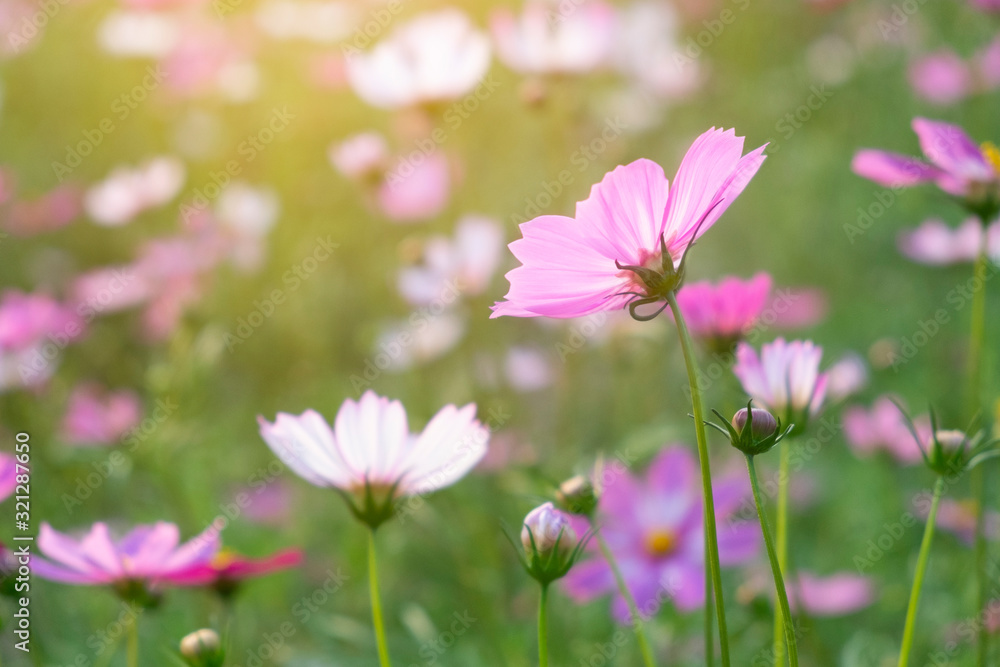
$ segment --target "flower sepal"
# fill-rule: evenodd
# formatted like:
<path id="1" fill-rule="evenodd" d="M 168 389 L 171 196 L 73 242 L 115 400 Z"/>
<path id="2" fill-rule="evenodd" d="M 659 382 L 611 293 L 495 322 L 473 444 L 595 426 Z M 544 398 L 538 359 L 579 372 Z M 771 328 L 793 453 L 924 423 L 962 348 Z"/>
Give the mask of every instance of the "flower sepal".
<path id="1" fill-rule="evenodd" d="M 340 489 L 335 489 L 344 499 L 351 513 L 360 521 L 374 530 L 394 516 L 398 488 L 402 480 L 395 481 L 391 486 L 379 485 L 374 485 L 366 479 L 362 488 L 351 492 Z"/>
<path id="2" fill-rule="evenodd" d="M 970 435 L 967 431 L 952 429 L 939 429 L 934 410 L 929 410 L 931 425 L 931 438 L 929 443 L 925 444 L 920 437 L 912 420 L 902 407 L 897 404 L 905 419 L 906 426 L 917 443 L 926 466 L 941 477 L 951 477 L 961 474 L 979 465 L 987 460 L 1000 456 L 999 439 L 986 439 L 983 431 L 976 431 Z"/>
<path id="3" fill-rule="evenodd" d="M 124 601 L 132 603 L 144 609 L 153 609 L 159 606 L 162 601 L 162 594 L 150 588 L 145 581 L 138 579 L 123 579 L 114 583 L 113 587 L 117 595 Z"/>
<path id="4" fill-rule="evenodd" d="M 738 411 L 731 421 L 727 421 L 717 410 L 711 410 L 722 422 L 723 426 L 706 421 L 705 424 L 714 428 L 728 437 L 733 447 L 739 450 L 748 456 L 754 456 L 765 453 L 771 449 L 785 437 L 794 431 L 796 424 L 790 424 L 782 432 L 780 419 L 775 417 L 765 410 L 752 407 L 752 399 L 746 407 Z"/>

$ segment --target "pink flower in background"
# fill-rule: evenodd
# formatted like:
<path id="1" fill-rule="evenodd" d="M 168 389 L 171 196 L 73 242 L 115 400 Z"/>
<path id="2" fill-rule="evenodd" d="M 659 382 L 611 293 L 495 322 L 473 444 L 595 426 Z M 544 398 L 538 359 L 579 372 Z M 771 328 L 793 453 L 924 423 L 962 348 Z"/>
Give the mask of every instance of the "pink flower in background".
<path id="1" fill-rule="evenodd" d="M 970 5 L 976 8 L 984 11 L 993 12 L 1000 11 L 1000 0 L 969 0 Z"/>
<path id="2" fill-rule="evenodd" d="M 255 559 L 237 554 L 226 549 L 221 549 L 210 562 L 202 562 L 183 572 L 174 575 L 171 579 L 171 584 L 186 586 L 205 586 L 213 588 L 223 596 L 232 595 L 244 580 L 257 577 L 298 566 L 303 561 L 303 552 L 298 549 L 285 549 L 262 559 Z"/>
<path id="3" fill-rule="evenodd" d="M 364 132 L 352 136 L 336 144 L 331 145 L 329 152 L 329 158 L 332 165 L 346 177 L 362 180 L 371 176 L 381 176 L 389 157 L 388 147 L 382 135 L 376 132 Z"/>
<path id="4" fill-rule="evenodd" d="M 451 485 L 463 477 L 485 455 L 489 433 L 475 418 L 475 404 L 469 404 L 459 409 L 452 405 L 445 406 L 431 420 L 420 434 L 410 434 L 407 424 L 407 415 L 401 403 L 377 396 L 374 392 L 366 391 L 358 402 L 348 399 L 341 406 L 332 429 L 318 412 L 308 410 L 299 416 L 279 412 L 274 423 L 258 418 L 262 437 L 278 457 L 303 479 L 317 486 L 332 487 L 349 492 L 363 492 L 367 486 L 383 491 L 393 488 L 396 496 L 423 494 Z"/>
<path id="5" fill-rule="evenodd" d="M 959 126 L 915 117 L 912 126 L 919 139 L 921 147 L 930 164 L 915 158 L 879 150 L 866 149 L 857 152 L 852 162 L 852 168 L 855 173 L 887 187 L 909 186 L 932 182 L 949 194 L 966 199 L 974 205 L 991 196 L 1000 181 L 997 169 L 1000 164 L 1000 156 L 995 148 L 978 148 Z"/>
<path id="6" fill-rule="evenodd" d="M 840 401 L 856 393 L 865 387 L 868 382 L 868 367 L 861 356 L 853 352 L 847 354 L 828 368 L 826 372 L 827 380 L 827 397 L 834 402 Z"/>
<path id="7" fill-rule="evenodd" d="M 795 422 L 797 426 L 804 426 L 800 422 L 818 413 L 825 399 L 828 375 L 818 372 L 823 349 L 809 341 L 795 341 L 787 342 L 781 337 L 772 342 L 762 346 L 759 357 L 753 347 L 743 341 L 737 346 L 736 363 L 732 369 L 748 395 L 761 406 L 765 407 L 783 419 L 786 425 Z"/>
<path id="8" fill-rule="evenodd" d="M 644 617 L 651 616 L 668 599 L 680 611 L 690 611 L 704 605 L 704 545 L 701 490 L 696 459 L 684 446 L 669 446 L 657 455 L 642 480 L 627 472 L 607 480 L 597 510 L 597 525 L 619 565 L 627 585 Z M 596 546 L 591 542 L 585 551 L 591 557 L 576 564 L 564 580 L 565 590 L 575 601 L 582 602 L 610 593 L 615 595 L 612 610 L 617 621 L 627 622 L 629 614 L 625 600 L 618 594 L 613 574 Z M 758 528 L 751 522 L 742 522 L 718 533 L 721 564 L 728 566 L 742 564 L 756 557 L 761 542 Z M 716 479 L 714 493 L 717 517 L 721 521 L 736 511 L 750 495 L 749 483 L 740 476 Z M 580 535 L 587 531 L 586 521 L 574 516 L 574 527 Z"/>
<path id="9" fill-rule="evenodd" d="M 948 498 L 942 498 L 936 519 L 936 526 L 953 534 L 957 537 L 967 546 L 972 547 L 975 542 L 977 511 L 976 501 L 972 499 L 961 501 Z M 987 539 L 996 540 L 1000 535 L 1000 513 L 992 511 L 986 511 L 984 518 L 984 533 Z M 929 512 L 929 503 L 914 503 L 918 514 L 925 521 Z"/>
<path id="10" fill-rule="evenodd" d="M 917 262 L 930 265 L 945 265 L 974 262 L 978 256 L 983 240 L 982 223 L 976 218 L 969 218 L 957 228 L 953 228 L 943 221 L 936 219 L 927 220 L 915 229 L 901 232 L 898 239 L 898 247 L 903 254 Z M 987 228 L 987 254 L 994 258 L 1000 257 L 1000 223 L 994 222 Z"/>
<path id="11" fill-rule="evenodd" d="M 571 73 L 585 73 L 604 65 L 610 56 L 615 32 L 615 10 L 599 0 L 591 0 L 575 6 L 564 15 L 558 3 L 541 0 L 528 0 L 520 16 L 516 16 L 507 8 L 496 9 L 491 15 L 490 26 L 498 57 L 506 66 L 518 72 L 528 74 Z"/>
<path id="12" fill-rule="evenodd" d="M 447 206 L 451 190 L 451 179 L 448 158 L 439 151 L 426 156 L 419 164 L 405 163 L 406 169 L 398 168 L 394 171 L 390 171 L 376 193 L 377 207 L 386 217 L 393 221 L 406 223 L 424 221 L 437 215 Z"/>
<path id="13" fill-rule="evenodd" d="M 977 53 L 973 58 L 973 67 L 978 78 L 980 89 L 987 91 L 992 90 L 1000 86 L 1000 37 L 997 37 L 986 47 Z"/>
<path id="14" fill-rule="evenodd" d="M 803 571 L 789 582 L 789 603 L 794 614 L 800 602 L 806 613 L 812 616 L 841 616 L 853 613 L 870 606 L 875 600 L 874 584 L 869 577 L 848 573 L 839 573 L 823 576 Z"/>
<path id="15" fill-rule="evenodd" d="M 37 543 L 38 549 L 45 558 L 32 557 L 32 569 L 34 574 L 43 578 L 64 583 L 83 585 L 127 585 L 137 582 L 153 587 L 171 583 L 193 567 L 210 563 L 220 548 L 217 528 L 212 527 L 184 544 L 179 544 L 179 531 L 176 525 L 164 522 L 148 525 L 139 525 L 119 539 L 113 539 L 106 523 L 96 522 L 87 534 L 78 540 L 52 529 L 48 523 L 42 522 Z"/>
<path id="16" fill-rule="evenodd" d="M 733 132 L 713 128 L 696 139 L 682 161 L 671 189 L 659 164 L 643 159 L 615 169 L 593 188 L 588 199 L 578 203 L 575 218 L 546 214 L 520 225 L 524 237 L 508 246 L 523 265 L 506 274 L 511 286 L 505 301 L 495 304 L 491 318 L 506 315 L 523 317 L 544 316 L 561 318 L 576 317 L 627 306 L 631 299 L 627 292 L 649 295 L 648 289 L 635 272 L 618 268 L 627 265 L 656 269 L 662 265 L 661 246 L 665 247 L 676 270 L 688 245 L 708 230 L 742 191 L 764 161 L 763 146 L 742 157 L 743 139 Z"/>
<path id="17" fill-rule="evenodd" d="M 511 387 L 520 392 L 531 392 L 540 390 L 551 385 L 554 379 L 555 373 L 547 356 L 540 350 L 534 347 L 522 346 L 513 346 L 507 352 L 504 363 L 505 374 Z"/>
<path id="18" fill-rule="evenodd" d="M 118 441 L 121 436 L 139 423 L 141 419 L 141 403 L 137 394 L 131 390 L 109 392 L 94 383 L 85 383 L 77 386 L 71 393 L 61 427 L 61 437 L 67 444 L 82 445 L 109 445 Z"/>
<path id="19" fill-rule="evenodd" d="M 14 201 L 7 212 L 2 228 L 17 236 L 25 237 L 56 230 L 66 226 L 78 218 L 82 210 L 82 194 L 75 185 L 61 185 L 35 199 Z"/>
<path id="20" fill-rule="evenodd" d="M 129 223 L 138 215 L 146 210 L 158 207 L 172 200 L 179 192 L 185 181 L 185 168 L 181 161 L 172 157 L 164 156 L 151 159 L 137 168 L 118 167 L 103 181 L 91 187 L 85 195 L 84 204 L 86 211 L 93 221 L 102 226 L 115 227 Z"/>
<path id="21" fill-rule="evenodd" d="M 973 83 L 970 68 L 953 50 L 946 49 L 922 57 L 910 65 L 908 76 L 911 85 L 918 96 L 932 103 L 945 106 L 950 105 L 962 100 L 972 91 Z"/>
<path id="22" fill-rule="evenodd" d="M 378 335 L 373 352 L 373 356 L 366 368 L 374 367 L 378 370 L 387 370 L 391 372 L 401 372 L 432 361 L 443 356 L 456 346 L 464 337 L 467 327 L 466 319 L 457 313 L 446 310 L 437 316 L 429 317 L 420 313 L 414 320 L 406 319 L 388 324 Z M 441 304 L 448 300 L 457 303 L 457 295 L 453 292 L 444 292 Z"/>
<path id="23" fill-rule="evenodd" d="M 826 316 L 828 309 L 828 301 L 826 295 L 822 290 L 813 288 L 786 288 L 782 287 L 775 290 L 771 298 L 764 308 L 761 318 L 761 324 L 784 329 L 793 329 L 810 327 L 822 321 Z"/>
<path id="24" fill-rule="evenodd" d="M 347 57 L 348 80 L 357 95 L 366 102 L 377 107 L 390 109 L 457 99 L 472 91 L 486 73 L 490 63 L 490 45 L 487 37 L 476 30 L 467 16 L 457 9 L 449 8 L 424 14 L 397 28 L 367 53 L 349 53 Z"/>
<path id="25" fill-rule="evenodd" d="M 17 485 L 17 461 L 14 455 L 4 452 L 0 452 L 0 501 L 5 500 L 13 494 Z"/>
<path id="26" fill-rule="evenodd" d="M 189 21 L 185 25 L 178 41 L 170 52 L 161 62 L 165 85 L 178 96 L 193 97 L 217 92 L 232 102 L 245 102 L 255 98 L 259 85 L 259 74 L 250 54 L 251 48 L 240 39 L 239 33 L 226 29 L 221 24 L 203 21 L 198 23 Z"/>
<path id="27" fill-rule="evenodd" d="M 63 345 L 83 335 L 85 325 L 75 310 L 42 293 L 25 293 L 8 288 L 0 297 L 0 350 L 23 350 L 50 339 L 54 339 Z"/>
<path id="28" fill-rule="evenodd" d="M 250 521 L 265 525 L 278 525 L 284 522 L 289 518 L 292 508 L 292 491 L 288 484 L 280 479 L 274 479 L 269 482 L 267 477 L 257 477 L 251 481 L 250 485 L 240 490 L 236 495 L 243 495 L 250 500 L 244 509 L 244 515 Z"/>
<path id="29" fill-rule="evenodd" d="M 402 296 L 412 305 L 426 305 L 453 295 L 475 296 L 480 294 L 488 287 L 499 264 L 504 240 L 503 228 L 495 219 L 468 214 L 457 223 L 453 238 L 435 235 L 426 241 L 423 248 L 423 264 L 401 269 L 397 282 L 397 288 Z"/>
<path id="30" fill-rule="evenodd" d="M 923 461 L 920 448 L 907 426 L 905 418 L 890 396 L 882 396 L 875 401 L 870 411 L 856 405 L 845 410 L 842 417 L 842 424 L 847 441 L 859 455 L 868 456 L 879 450 L 884 450 L 901 462 L 907 464 L 914 464 Z M 925 445 L 929 440 L 931 435 L 930 420 L 926 415 L 914 418 L 914 424 L 918 434 Z"/>
<path id="31" fill-rule="evenodd" d="M 706 282 L 692 283 L 681 288 L 677 294 L 677 301 L 689 328 L 693 334 L 699 337 L 724 341 L 727 347 L 733 344 L 752 328 L 768 302 L 773 282 L 767 273 L 759 273 L 748 281 L 733 277 L 724 278 L 716 285 Z"/>
<path id="32" fill-rule="evenodd" d="M 672 4 L 653 0 L 639 0 L 619 9 L 615 23 L 615 40 L 612 56 L 618 70 L 636 82 L 642 92 L 667 100 L 683 99 L 693 93 L 703 81 L 703 69 L 695 58 L 678 60 L 678 55 L 682 57 L 684 46 L 681 42 L 683 21 Z"/>

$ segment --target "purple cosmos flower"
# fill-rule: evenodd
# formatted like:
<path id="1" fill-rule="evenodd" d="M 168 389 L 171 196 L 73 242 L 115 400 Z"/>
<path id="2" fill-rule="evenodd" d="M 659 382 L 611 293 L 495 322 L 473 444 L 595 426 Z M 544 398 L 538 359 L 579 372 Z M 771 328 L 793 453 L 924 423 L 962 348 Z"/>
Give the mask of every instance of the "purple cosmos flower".
<path id="1" fill-rule="evenodd" d="M 508 246 L 523 265 L 506 274 L 511 286 L 505 301 L 495 304 L 491 318 L 501 316 L 570 318 L 624 307 L 637 298 L 663 301 L 665 295 L 641 278 L 639 270 L 658 274 L 659 269 L 679 271 L 682 257 L 690 244 L 709 229 L 742 191 L 764 161 L 763 146 L 743 156 L 743 140 L 732 131 L 713 128 L 696 139 L 682 161 L 671 188 L 660 165 L 644 158 L 609 172 L 584 201 L 578 203 L 575 218 L 556 215 L 543 215 L 520 225 L 524 237 Z"/>
<path id="2" fill-rule="evenodd" d="M 244 580 L 297 566 L 302 562 L 303 554 L 300 549 L 291 549 L 283 550 L 264 558 L 254 559 L 223 549 L 217 553 L 211 561 L 200 563 L 191 568 L 172 577 L 170 582 L 175 585 L 212 587 L 222 595 L 231 595 Z"/>
<path id="3" fill-rule="evenodd" d="M 48 523 L 42 523 L 38 539 L 38 549 L 46 558 L 32 558 L 32 569 L 36 575 L 58 582 L 81 585 L 111 585 L 121 590 L 137 584 L 154 588 L 181 580 L 180 575 L 198 566 L 209 564 L 221 547 L 217 528 L 213 526 L 184 544 L 179 544 L 179 531 L 176 525 L 165 522 L 138 526 L 119 539 L 113 539 L 105 523 L 97 522 L 85 536 L 78 540 L 52 529 Z"/>
<path id="4" fill-rule="evenodd" d="M 842 423 L 845 435 L 849 443 L 859 455 L 868 456 L 881 449 L 886 451 L 897 460 L 905 464 L 921 463 L 923 459 L 920 448 L 909 429 L 905 417 L 890 396 L 882 396 L 875 401 L 870 411 L 860 406 L 852 406 L 843 412 Z M 914 427 L 925 446 L 929 443 L 932 435 L 930 421 L 927 415 L 914 418 Z"/>
<path id="5" fill-rule="evenodd" d="M 944 106 L 951 105 L 964 99 L 972 90 L 972 77 L 969 66 L 956 53 L 948 48 L 922 57 L 910 66 L 908 76 L 911 86 L 919 97 L 932 103 Z"/>
<path id="6" fill-rule="evenodd" d="M 888 187 L 909 186 L 932 182 L 947 193 L 963 199 L 967 207 L 987 220 L 996 208 L 1000 186 L 1000 151 L 990 143 L 979 148 L 959 126 L 923 118 L 914 118 L 913 126 L 929 164 L 918 159 L 894 153 L 868 149 L 857 152 L 852 162 L 852 168 L 856 174 Z"/>
<path id="7" fill-rule="evenodd" d="M 689 611 L 704 605 L 704 543 L 702 497 L 696 458 L 684 446 L 672 446 L 663 450 L 652 463 L 643 480 L 625 472 L 606 481 L 597 509 L 596 524 L 611 549 L 642 615 L 651 615 L 668 599 L 679 609 Z M 615 617 L 623 622 L 629 618 L 625 600 L 619 594 L 612 573 L 596 546 L 588 546 L 586 552 L 591 558 L 577 563 L 564 580 L 570 597 L 582 602 L 607 593 L 616 592 L 612 608 Z M 735 522 L 719 533 L 720 560 L 724 567 L 744 563 L 757 554 L 761 542 L 758 527 L 750 522 Z M 716 513 L 720 522 L 737 511 L 750 494 L 748 481 L 741 476 L 715 479 L 714 491 Z M 578 533 L 587 529 L 586 520 L 574 516 L 573 521 Z"/>
<path id="8" fill-rule="evenodd" d="M 762 346 L 760 355 L 748 344 L 740 342 L 736 352 L 737 361 L 733 368 L 734 373 L 740 381 L 744 390 L 751 398 L 777 415 L 782 417 L 785 424 L 795 423 L 798 430 L 803 427 L 806 420 L 819 412 L 825 398 L 828 375 L 818 372 L 823 349 L 809 341 L 795 341 L 787 342 L 781 337 L 770 343 Z"/>
<path id="9" fill-rule="evenodd" d="M 475 419 L 476 408 L 473 403 L 460 408 L 448 404 L 435 415 L 420 434 L 410 434 L 405 410 L 400 402 L 377 396 L 373 391 L 366 391 L 358 401 L 346 400 L 338 412 L 333 428 L 316 411 L 308 410 L 299 416 L 279 412 L 274 424 L 258 417 L 261 436 L 278 457 L 302 478 L 316 486 L 331 487 L 353 494 L 377 493 L 380 501 L 390 501 L 395 497 L 428 493 L 453 484 L 474 467 L 486 452 L 489 431 Z"/>

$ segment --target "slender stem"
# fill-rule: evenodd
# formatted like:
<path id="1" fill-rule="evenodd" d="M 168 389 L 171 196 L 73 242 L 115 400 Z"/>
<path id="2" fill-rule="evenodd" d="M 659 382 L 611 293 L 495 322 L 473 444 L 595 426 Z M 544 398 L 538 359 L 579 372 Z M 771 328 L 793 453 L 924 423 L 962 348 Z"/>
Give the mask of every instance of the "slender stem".
<path id="1" fill-rule="evenodd" d="M 776 549 L 778 565 L 784 573 L 788 571 L 788 508 L 790 447 L 787 440 L 782 440 L 779 444 L 779 471 L 776 522 Z M 779 607 L 775 614 L 773 645 L 774 665 L 784 664 L 784 637 L 785 617 L 783 612 Z"/>
<path id="2" fill-rule="evenodd" d="M 986 290 L 985 283 L 988 266 L 987 245 L 988 241 L 987 226 L 989 221 L 982 221 L 980 248 L 974 270 L 974 276 L 980 279 L 980 288 L 974 291 L 971 312 L 967 367 L 968 387 L 967 403 L 970 407 L 970 419 L 974 418 L 982 408 L 981 388 L 982 384 L 982 354 L 985 324 Z M 983 478 L 985 473 L 983 466 L 978 466 L 971 471 L 970 480 L 976 507 L 975 544 L 974 550 L 977 593 L 977 615 L 986 607 L 986 566 L 987 548 L 984 530 L 984 520 L 986 500 L 986 485 Z M 981 627 L 978 633 L 977 651 L 979 667 L 986 667 L 989 647 L 989 633 Z"/>
<path id="3" fill-rule="evenodd" d="M 611 569 L 619 591 L 627 603 L 631 616 L 631 622 L 638 641 L 644 664 L 648 667 L 655 667 L 655 662 L 643 628 L 643 619 L 639 612 L 637 605 L 626 583 L 614 556 L 600 532 L 595 530 L 594 537 L 605 560 Z"/>
<path id="4" fill-rule="evenodd" d="M 691 394 L 692 406 L 702 479 L 704 502 L 704 524 L 706 555 L 706 576 L 711 576 L 720 637 L 721 659 L 723 667 L 730 667 L 729 645 L 721 578 L 713 492 L 701 394 L 698 386 L 695 354 L 692 340 L 674 294 L 669 293 L 667 300 L 675 320 L 685 361 Z M 711 631 L 710 625 L 706 624 L 706 631 Z"/>
<path id="5" fill-rule="evenodd" d="M 548 667 L 548 640 L 547 617 L 547 602 L 548 584 L 542 584 L 540 598 L 538 616 L 538 637 L 539 659 L 539 667 Z"/>
<path id="6" fill-rule="evenodd" d="M 780 612 L 784 620 L 783 625 L 785 641 L 788 649 L 788 660 L 791 667 L 797 667 L 798 663 L 797 645 L 794 628 L 781 568 L 762 503 L 753 457 L 748 455 L 746 461 L 756 507 L 771 566 Z M 777 667 L 785 662 L 776 656 L 774 664 Z"/>
<path id="7" fill-rule="evenodd" d="M 368 560 L 370 591 L 373 621 L 380 663 L 381 667 L 391 667 L 391 664 L 386 639 L 382 612 L 379 591 L 377 569 L 375 537 L 375 530 L 371 529 L 369 533 L 369 539 Z"/>
<path id="8" fill-rule="evenodd" d="M 713 591 L 712 581 L 709 576 L 704 576 L 704 596 L 705 601 L 704 618 L 704 648 L 706 667 L 714 667 L 715 650 L 714 645 L 714 607 L 712 603 Z M 709 539 L 707 531 L 704 531 L 704 552 L 708 554 L 708 543 Z"/>
<path id="9" fill-rule="evenodd" d="M 916 615 L 919 604 L 924 576 L 929 558 L 938 507 L 944 484 L 944 478 L 940 475 L 935 483 L 931 508 L 926 523 L 921 545 L 912 589 L 909 601 L 898 667 L 907 667 L 914 634 Z"/>
<path id="10" fill-rule="evenodd" d="M 133 618 L 128 628 L 127 663 L 128 667 L 139 667 L 139 645 L 138 622 L 138 618 Z"/>

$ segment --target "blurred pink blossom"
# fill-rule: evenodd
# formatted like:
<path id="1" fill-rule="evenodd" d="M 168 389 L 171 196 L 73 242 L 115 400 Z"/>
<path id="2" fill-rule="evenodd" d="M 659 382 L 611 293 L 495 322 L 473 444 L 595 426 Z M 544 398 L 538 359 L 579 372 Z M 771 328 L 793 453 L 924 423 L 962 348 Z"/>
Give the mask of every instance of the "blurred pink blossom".
<path id="1" fill-rule="evenodd" d="M 14 455 L 4 452 L 0 452 L 0 502 L 5 500 L 13 494 L 16 488 L 18 471 L 17 466 L 18 462 Z"/>
<path id="2" fill-rule="evenodd" d="M 332 165 L 346 177 L 360 179 L 375 175 L 381 175 L 386 165 L 388 158 L 388 147 L 383 137 L 379 133 L 371 131 L 354 135 L 338 143 L 331 145 L 329 151 L 329 158 Z"/>
<path id="3" fill-rule="evenodd" d="M 975 542 L 977 514 L 977 506 L 976 501 L 972 499 L 961 501 L 950 498 L 943 498 L 940 502 L 936 519 L 936 526 L 953 534 L 957 537 L 967 546 L 973 546 Z M 987 539 L 994 540 L 1000 538 L 1000 513 L 992 511 L 986 511 L 984 518 L 984 534 Z M 930 509 L 928 503 L 914 503 L 920 518 L 926 520 Z"/>
<path id="4" fill-rule="evenodd" d="M 171 584 L 185 586 L 203 586 L 212 588 L 225 598 L 232 595 L 245 580 L 298 566 L 303 561 L 303 552 L 299 549 L 286 549 L 260 559 L 250 558 L 230 551 L 222 548 L 210 562 L 200 562 L 184 572 L 177 573 L 171 577 Z"/>
<path id="5" fill-rule="evenodd" d="M 983 226 L 977 218 L 967 218 L 958 228 L 953 228 L 941 220 L 929 219 L 913 230 L 901 232 L 898 239 L 899 248 L 902 253 L 917 262 L 932 265 L 945 265 L 974 262 L 978 256 L 983 240 Z M 994 222 L 986 230 L 987 253 L 991 257 L 1000 259 L 1000 223 Z"/>
<path id="6" fill-rule="evenodd" d="M 842 415 L 842 424 L 846 438 L 857 454 L 867 456 L 879 450 L 884 450 L 903 464 L 914 464 L 923 461 L 920 448 L 907 426 L 905 418 L 890 396 L 882 396 L 875 401 L 870 411 L 858 406 L 847 408 Z M 914 419 L 915 428 L 923 443 L 927 443 L 931 435 L 930 422 L 928 416 L 921 416 Z"/>
<path id="7" fill-rule="evenodd" d="M 828 300 L 822 289 L 801 287 L 795 288 L 783 288 L 776 289 L 771 299 L 764 308 L 760 320 L 760 325 L 771 326 L 783 329 L 792 329 L 805 328 L 815 325 L 824 319 L 828 310 Z"/>
<path id="8" fill-rule="evenodd" d="M 250 485 L 238 491 L 236 496 L 245 495 L 249 500 L 244 509 L 244 515 L 249 520 L 256 523 L 267 525 L 278 525 L 284 522 L 289 517 L 292 507 L 292 492 L 287 482 L 280 479 L 271 479 L 267 477 L 259 477 L 251 481 Z"/>
<path id="9" fill-rule="evenodd" d="M 558 2 L 543 0 L 528 0 L 519 17 L 506 8 L 497 9 L 490 16 L 490 26 L 498 57 L 509 68 L 524 74 L 581 73 L 588 72 L 606 64 L 611 54 L 615 32 L 615 10 L 599 0 L 591 0 L 573 7 L 564 14 Z"/>
<path id="10" fill-rule="evenodd" d="M 613 57 L 617 67 L 622 73 L 636 81 L 641 89 L 659 98 L 670 100 L 683 99 L 696 90 L 703 80 L 703 70 L 697 59 L 690 59 L 683 56 L 685 45 L 680 43 L 683 27 L 683 22 L 672 4 L 653 0 L 642 0 L 630 3 L 618 11 Z M 703 9 L 710 3 L 699 2 Z"/>
<path id="11" fill-rule="evenodd" d="M 93 383 L 85 383 L 73 388 L 61 426 L 61 438 L 68 444 L 89 446 L 114 444 L 125 433 L 138 424 L 141 418 L 141 403 L 137 394 L 129 390 L 110 392 Z"/>
<path id="12" fill-rule="evenodd" d="M 788 598 L 793 614 L 800 602 L 807 613 L 813 616 L 840 616 L 853 613 L 871 605 L 876 599 L 873 581 L 868 577 L 846 572 L 823 576 L 816 575 L 803 570 L 789 582 Z"/>
<path id="13" fill-rule="evenodd" d="M 68 184 L 58 186 L 38 198 L 31 200 L 17 200 L 12 203 L 7 213 L 4 229 L 17 236 L 30 236 L 59 229 L 69 224 L 79 217 L 82 210 L 82 195 L 78 187 Z"/>
<path id="14" fill-rule="evenodd" d="M 451 189 L 450 167 L 447 157 L 439 151 L 425 156 L 420 162 L 403 164 L 407 169 L 399 168 L 388 173 L 376 194 L 377 205 L 380 211 L 392 221 L 407 223 L 423 221 L 433 217 L 440 213 L 448 203 Z"/>
<path id="15" fill-rule="evenodd" d="M 147 161 L 137 168 L 118 167 L 103 181 L 93 186 L 87 191 L 84 202 L 88 215 L 99 225 L 113 227 L 127 224 L 143 211 L 163 205 L 173 199 L 183 186 L 185 178 L 184 164 L 178 159 L 167 156 L 160 156 Z"/>
<path id="16" fill-rule="evenodd" d="M 486 73 L 490 63 L 490 46 L 488 38 L 477 30 L 466 15 L 458 9 L 448 8 L 423 14 L 400 26 L 368 52 L 352 52 L 347 55 L 348 80 L 358 96 L 373 106 L 390 109 L 457 99 L 472 91 Z"/>
<path id="17" fill-rule="evenodd" d="M 682 287 L 677 294 L 677 301 L 689 328 L 695 336 L 708 339 L 718 339 L 726 342 L 727 346 L 733 344 L 753 327 L 768 301 L 772 286 L 772 278 L 766 273 L 759 273 L 747 281 L 734 277 L 725 277 L 715 285 L 706 281 L 688 284 Z"/>
<path id="18" fill-rule="evenodd" d="M 459 343 L 465 334 L 467 326 L 465 320 L 461 316 L 446 310 L 434 316 L 429 308 L 416 311 L 412 317 L 389 325 L 379 335 L 374 348 L 375 352 L 368 362 L 381 371 L 401 372 L 413 367 L 432 361 L 444 355 Z"/>
<path id="19" fill-rule="evenodd" d="M 0 297 L 0 350 L 23 350 L 50 339 L 58 339 L 64 345 L 82 335 L 84 331 L 84 323 L 73 308 L 62 304 L 53 298 L 43 293 L 25 293 L 8 288 Z"/>
<path id="20" fill-rule="evenodd" d="M 504 364 L 505 374 L 512 388 L 520 392 L 531 392 L 543 389 L 551 384 L 554 378 L 554 373 L 549 359 L 542 351 L 534 347 L 522 346 L 512 346 L 507 352 Z"/>
<path id="21" fill-rule="evenodd" d="M 831 401 L 840 401 L 856 393 L 865 387 L 868 382 L 868 371 L 867 366 L 861 356 L 853 352 L 847 354 L 828 368 L 826 374 L 828 379 L 827 386 L 827 395 Z"/>
<path id="22" fill-rule="evenodd" d="M 910 84 L 919 97 L 938 105 L 951 105 L 965 98 L 972 90 L 972 77 L 969 66 L 952 50 L 946 49 L 923 56 L 910 65 L 908 75 Z"/>

